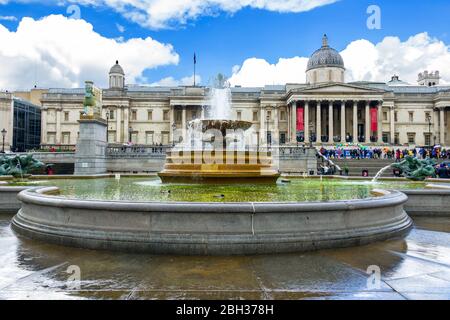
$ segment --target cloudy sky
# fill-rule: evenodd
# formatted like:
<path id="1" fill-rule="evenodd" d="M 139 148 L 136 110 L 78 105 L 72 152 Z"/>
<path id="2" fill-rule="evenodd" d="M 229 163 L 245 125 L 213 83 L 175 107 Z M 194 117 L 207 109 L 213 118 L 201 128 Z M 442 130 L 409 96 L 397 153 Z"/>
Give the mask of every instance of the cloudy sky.
<path id="1" fill-rule="evenodd" d="M 308 58 L 321 44 L 322 35 L 327 32 L 332 46 L 342 53 L 346 64 L 348 81 L 357 80 L 386 81 L 394 74 L 411 83 L 415 83 L 418 73 L 424 70 L 440 70 L 444 83 L 450 83 L 450 0 L 419 1 L 415 0 L 219 0 L 23 0 L 0 0 L 0 89 L 28 89 L 36 84 L 40 87 L 80 87 L 87 78 L 100 86 L 106 86 L 108 70 L 118 59 L 126 71 L 128 83 L 155 85 L 191 85 L 193 81 L 193 54 L 197 54 L 197 82 L 207 85 L 219 71 L 228 76 L 233 85 L 257 86 L 305 81 L 305 69 Z M 376 5 L 380 12 L 379 16 L 369 6 Z"/>

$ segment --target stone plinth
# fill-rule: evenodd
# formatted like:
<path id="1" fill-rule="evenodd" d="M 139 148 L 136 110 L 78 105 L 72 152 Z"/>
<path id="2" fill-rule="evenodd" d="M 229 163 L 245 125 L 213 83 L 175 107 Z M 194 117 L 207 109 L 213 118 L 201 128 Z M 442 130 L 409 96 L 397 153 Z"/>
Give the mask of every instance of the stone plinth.
<path id="1" fill-rule="evenodd" d="M 77 143 L 75 157 L 75 175 L 89 175 L 107 173 L 106 164 L 106 153 L 107 143 L 106 139 L 107 129 L 107 124 L 105 120 L 101 119 L 79 119 L 80 126 L 79 137 Z"/>

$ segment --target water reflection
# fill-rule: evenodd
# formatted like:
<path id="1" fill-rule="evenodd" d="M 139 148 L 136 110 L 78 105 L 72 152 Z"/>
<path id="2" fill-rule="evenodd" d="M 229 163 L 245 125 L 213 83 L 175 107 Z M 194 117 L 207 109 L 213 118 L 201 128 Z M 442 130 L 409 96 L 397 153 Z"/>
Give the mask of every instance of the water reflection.
<path id="1" fill-rule="evenodd" d="M 162 184 L 158 178 L 123 178 L 119 180 L 113 179 L 77 180 L 56 180 L 44 183 L 44 185 L 54 185 L 60 188 L 63 196 L 72 198 L 104 200 L 156 201 L 218 202 L 264 202 L 323 201 L 361 199 L 371 197 L 371 190 L 378 188 L 386 189 L 413 188 L 424 187 L 423 183 L 386 182 L 380 183 L 367 183 L 367 181 L 325 180 L 313 179 L 292 179 L 290 184 L 280 183 L 272 185 L 258 184 L 253 185 L 247 184 L 232 185 L 196 184 Z"/>

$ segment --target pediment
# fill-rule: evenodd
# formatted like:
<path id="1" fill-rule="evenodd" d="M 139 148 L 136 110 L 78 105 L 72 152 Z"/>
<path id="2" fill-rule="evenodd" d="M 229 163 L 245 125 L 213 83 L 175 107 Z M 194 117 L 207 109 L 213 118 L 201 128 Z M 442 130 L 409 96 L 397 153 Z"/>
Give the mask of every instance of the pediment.
<path id="1" fill-rule="evenodd" d="M 377 89 L 368 87 L 354 85 L 339 83 L 331 83 L 333 84 L 328 84 L 312 86 L 308 87 L 302 89 L 301 92 L 310 93 L 369 93 L 373 94 L 376 93 L 383 94 L 385 91 L 381 89 Z"/>

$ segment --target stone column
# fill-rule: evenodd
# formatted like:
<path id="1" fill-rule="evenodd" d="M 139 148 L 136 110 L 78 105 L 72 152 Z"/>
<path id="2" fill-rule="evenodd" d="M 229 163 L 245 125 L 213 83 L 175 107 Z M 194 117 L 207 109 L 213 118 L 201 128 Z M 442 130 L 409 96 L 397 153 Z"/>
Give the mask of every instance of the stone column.
<path id="1" fill-rule="evenodd" d="M 41 112 L 41 144 L 46 144 L 47 142 L 47 109 L 45 109 L 43 108 Z"/>
<path id="2" fill-rule="evenodd" d="M 346 114 L 345 101 L 342 101 L 341 104 L 341 139 L 341 143 L 345 143 L 346 141 Z"/>
<path id="3" fill-rule="evenodd" d="M 333 144 L 334 142 L 334 127 L 333 105 L 333 101 L 329 101 L 329 117 L 328 121 L 329 131 L 329 138 L 328 142 L 329 144 Z"/>
<path id="4" fill-rule="evenodd" d="M 122 111 L 120 107 L 121 106 L 117 106 L 116 111 L 116 142 L 119 143 L 123 143 L 122 136 L 121 118 L 121 113 Z"/>
<path id="5" fill-rule="evenodd" d="M 317 101 L 316 112 L 316 127 L 317 143 L 322 143 L 322 139 L 321 138 L 322 134 L 321 123 L 321 101 L 319 100 Z"/>
<path id="6" fill-rule="evenodd" d="M 260 112 L 260 130 L 259 135 L 260 145 L 265 145 L 266 143 L 266 138 L 267 134 L 265 126 L 266 122 L 265 115 L 265 111 L 264 107 L 261 107 Z"/>
<path id="7" fill-rule="evenodd" d="M 353 143 L 357 143 L 359 142 L 358 139 L 358 101 L 353 101 Z"/>
<path id="8" fill-rule="evenodd" d="M 443 147 L 445 144 L 445 108 L 443 107 L 439 110 L 440 116 L 440 143 Z"/>
<path id="9" fill-rule="evenodd" d="M 279 111 L 277 106 L 276 105 L 273 109 L 274 115 L 274 125 L 272 135 L 272 145 L 279 145 L 279 120 L 278 115 L 279 117 Z"/>
<path id="10" fill-rule="evenodd" d="M 390 143 L 393 144 L 394 144 L 395 140 L 395 110 L 394 106 L 391 106 L 390 109 Z"/>
<path id="11" fill-rule="evenodd" d="M 169 118 L 169 122 L 170 120 L 169 127 L 169 142 L 173 144 L 176 144 L 175 139 L 173 125 L 175 121 L 175 117 L 174 114 L 175 110 L 175 106 L 170 105 Z"/>
<path id="12" fill-rule="evenodd" d="M 129 110 L 128 106 L 125 106 L 123 110 L 124 115 L 124 119 L 123 122 L 124 123 L 123 127 L 123 131 L 124 143 L 126 143 L 130 141 L 131 139 L 131 137 L 129 137 Z"/>
<path id="13" fill-rule="evenodd" d="M 295 102 L 292 102 L 291 113 L 291 142 L 292 144 L 296 144 L 297 140 L 296 141 L 297 131 L 297 101 L 293 101 Z"/>
<path id="14" fill-rule="evenodd" d="M 378 123 L 377 132 L 377 141 L 379 144 L 383 143 L 383 138 L 382 140 L 383 134 L 383 102 L 381 101 L 379 101 L 378 106 L 378 110 L 377 117 L 378 115 L 378 120 L 377 125 Z"/>
<path id="15" fill-rule="evenodd" d="M 305 142 L 306 144 L 310 142 L 310 135 L 309 116 L 309 101 L 305 101 L 304 110 L 304 134 Z"/>
<path id="16" fill-rule="evenodd" d="M 370 143 L 370 105 L 369 101 L 365 101 L 365 143 Z"/>
<path id="17" fill-rule="evenodd" d="M 186 106 L 182 106 L 182 127 L 183 143 L 186 143 L 187 135 L 187 113 Z"/>
<path id="18" fill-rule="evenodd" d="M 61 127 L 61 109 L 59 106 L 56 110 L 56 132 L 55 143 L 57 144 L 61 144 L 61 134 L 62 136 Z"/>

